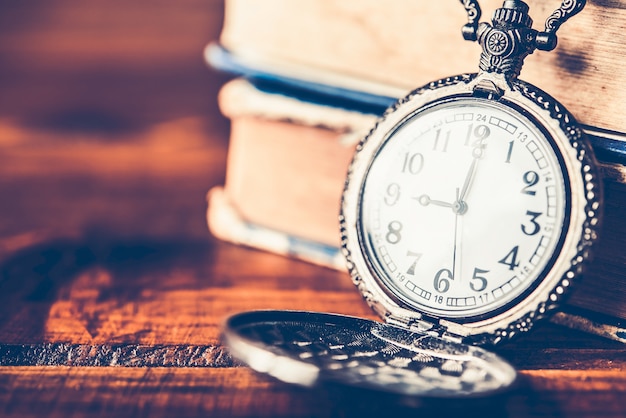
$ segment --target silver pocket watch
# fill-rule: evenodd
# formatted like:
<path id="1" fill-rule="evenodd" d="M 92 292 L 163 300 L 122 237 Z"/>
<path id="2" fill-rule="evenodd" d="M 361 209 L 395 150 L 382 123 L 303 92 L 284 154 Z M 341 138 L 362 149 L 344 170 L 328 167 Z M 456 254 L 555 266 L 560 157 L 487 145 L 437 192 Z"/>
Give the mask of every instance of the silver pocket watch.
<path id="1" fill-rule="evenodd" d="M 495 12 L 491 23 L 479 23 L 481 13 L 477 1 L 461 0 L 468 13 L 469 21 L 462 31 L 466 40 L 477 40 L 482 47 L 479 73 L 448 77 L 417 89 L 388 109 L 358 146 L 348 173 L 340 216 L 343 249 L 351 277 L 368 303 L 386 323 L 328 314 L 278 311 L 248 312 L 228 318 L 223 335 L 233 354 L 255 369 L 292 383 L 308 385 L 331 381 L 408 395 L 452 397 L 486 394 L 508 387 L 515 379 L 515 370 L 499 357 L 477 346 L 499 343 L 527 330 L 557 307 L 580 274 L 597 234 L 600 219 L 601 187 L 592 150 L 576 120 L 562 105 L 537 87 L 518 79 L 524 59 L 536 49 L 549 50 L 556 48 L 556 31 L 566 20 L 582 10 L 585 0 L 565 0 L 547 20 L 544 32 L 534 30 L 524 1 L 508 0 Z"/>

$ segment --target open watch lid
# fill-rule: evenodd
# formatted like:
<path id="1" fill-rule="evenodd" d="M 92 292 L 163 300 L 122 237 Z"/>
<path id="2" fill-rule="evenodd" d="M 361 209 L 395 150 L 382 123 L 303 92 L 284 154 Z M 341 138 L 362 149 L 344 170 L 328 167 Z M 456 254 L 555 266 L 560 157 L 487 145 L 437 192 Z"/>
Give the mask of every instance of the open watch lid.
<path id="1" fill-rule="evenodd" d="M 337 383 L 407 396 L 442 397 L 461 397 L 486 395 L 509 387 L 517 377 L 514 368 L 500 357 L 479 347 L 446 340 L 439 337 L 365 319 L 334 314 L 294 311 L 249 311 L 231 316 L 225 323 L 223 337 L 233 356 L 247 364 L 256 371 L 268 374 L 282 381 L 309 387 L 325 383 Z"/>

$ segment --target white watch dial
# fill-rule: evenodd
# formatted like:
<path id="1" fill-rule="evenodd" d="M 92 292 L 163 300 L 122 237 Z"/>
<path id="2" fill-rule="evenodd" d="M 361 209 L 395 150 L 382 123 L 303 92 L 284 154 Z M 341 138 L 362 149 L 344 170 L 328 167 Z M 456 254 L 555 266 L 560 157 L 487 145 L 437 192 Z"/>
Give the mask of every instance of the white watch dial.
<path id="1" fill-rule="evenodd" d="M 360 196 L 360 237 L 372 272 L 389 292 L 404 304 L 433 315 L 454 318 L 467 318 L 493 314 L 533 289 L 551 265 L 562 244 L 569 202 L 569 186 L 562 173 L 561 162 L 548 137 L 520 112 L 487 100 L 468 98 L 449 101 L 432 106 L 408 118 L 388 135 L 369 167 Z"/>

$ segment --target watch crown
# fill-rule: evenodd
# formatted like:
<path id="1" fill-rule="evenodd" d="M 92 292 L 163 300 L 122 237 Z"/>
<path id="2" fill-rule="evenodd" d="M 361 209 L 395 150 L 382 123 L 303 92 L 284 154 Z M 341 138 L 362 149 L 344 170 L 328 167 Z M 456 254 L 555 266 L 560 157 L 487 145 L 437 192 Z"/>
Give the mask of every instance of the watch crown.
<path id="1" fill-rule="evenodd" d="M 507 26 L 531 28 L 533 22 L 528 13 L 529 9 L 528 5 L 519 1 L 512 1 L 508 0 L 504 2 L 503 7 L 496 10 L 493 18 L 494 26 Z"/>

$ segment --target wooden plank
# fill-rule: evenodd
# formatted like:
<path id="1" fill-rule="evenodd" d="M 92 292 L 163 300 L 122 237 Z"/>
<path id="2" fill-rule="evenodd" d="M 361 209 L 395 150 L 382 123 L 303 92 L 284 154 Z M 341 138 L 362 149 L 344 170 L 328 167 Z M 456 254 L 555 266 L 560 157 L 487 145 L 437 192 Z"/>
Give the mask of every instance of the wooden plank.
<path id="1" fill-rule="evenodd" d="M 23 252 L 5 264 L 0 329 L 2 365 L 100 365 L 201 366 L 205 367 L 230 365 L 219 342 L 220 326 L 226 315 L 249 309 L 300 309 L 341 313 L 376 319 L 375 315 L 366 305 L 346 274 L 273 255 L 220 243 L 209 244 L 191 241 L 102 241 L 55 242 Z M 626 368 L 626 351 L 622 344 L 545 323 L 533 332 L 499 348 L 498 352 L 519 368 L 604 369 Z M 22 274 L 34 259 L 44 261 L 34 266 L 36 273 Z"/>
<path id="2" fill-rule="evenodd" d="M 35 62 L 42 64 L 49 70 L 54 68 L 63 71 L 101 67 L 105 65 L 109 68 L 142 68 L 161 64 L 188 66 L 191 62 L 190 57 L 196 57 L 195 63 L 201 62 L 198 52 L 204 47 L 206 40 L 216 38 L 220 30 L 223 13 L 223 0 L 180 0 L 175 3 L 140 1 L 129 3 L 122 0 L 97 0 L 86 2 L 75 0 L 60 0 L 52 4 L 40 4 L 36 6 L 31 3 L 16 2 L 3 4 L 0 16 L 0 54 L 9 54 L 14 60 L 8 64 L 12 67 L 28 69 Z"/>
<path id="3" fill-rule="evenodd" d="M 215 98 L 219 86 L 225 78 L 207 69 L 201 58 L 204 45 L 219 34 L 223 13 L 223 2 L 219 0 L 182 0 L 175 3 L 161 2 L 89 1 L 62 0 L 51 3 L 5 2 L 0 5 L 0 82 L 0 114 L 4 118 L 18 119 L 30 125 L 62 130 L 110 130 L 141 129 L 156 122 L 193 115 L 220 120 Z"/>
<path id="4" fill-rule="evenodd" d="M 51 417 L 108 415 L 113 416 L 196 416 L 205 415 L 239 417 L 249 416 L 266 417 L 342 416 L 349 417 L 380 416 L 424 416 L 457 417 L 466 415 L 489 417 L 565 416 L 586 417 L 624 417 L 623 396 L 626 381 L 621 371 L 595 373 L 567 371 L 522 372 L 516 387 L 507 393 L 482 399 L 459 400 L 413 399 L 399 400 L 388 396 L 333 386 L 311 390 L 299 389 L 261 377 L 244 368 L 209 369 L 175 368 L 36 367 L 1 367 L 0 372 L 0 403 L 3 416 L 39 416 L 43 413 Z"/>
<path id="5" fill-rule="evenodd" d="M 337 272 L 321 268 L 317 270 L 306 264 L 254 251 L 239 249 L 226 245 L 209 245 L 196 241 L 107 241 L 106 237 L 99 236 L 74 242 L 54 242 L 24 251 L 5 263 L 4 296 L 0 296 L 4 304 L 0 316 L 0 334 L 4 343 L 60 342 L 87 343 L 186 344 L 214 344 L 219 334 L 218 326 L 225 316 L 240 310 L 269 308 L 322 310 L 365 315 L 373 315 L 346 277 Z M 252 268 L 265 267 L 255 275 L 250 272 L 232 270 L 233 263 L 247 264 Z M 34 261 L 41 261 L 26 276 L 23 271 Z"/>
<path id="6" fill-rule="evenodd" d="M 0 118 L 0 145 L 2 149 L 0 169 L 0 194 L 5 199 L 0 207 L 0 242 L 15 242 L 15 237 L 31 234 L 31 239 L 42 240 L 44 236 L 61 238 L 75 236 L 86 229 L 106 231 L 120 235 L 207 237 L 204 215 L 205 205 L 204 196 L 208 188 L 223 181 L 226 154 L 225 127 L 199 117 L 187 117 L 154 124 L 145 130 L 116 132 L 78 132 L 52 131 L 26 127 Z"/>

